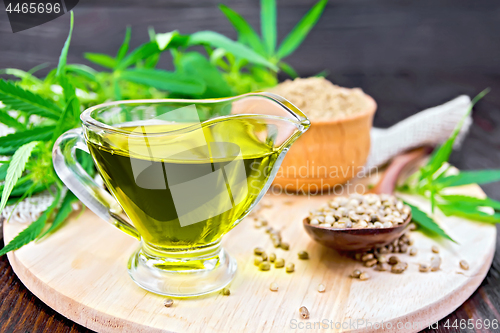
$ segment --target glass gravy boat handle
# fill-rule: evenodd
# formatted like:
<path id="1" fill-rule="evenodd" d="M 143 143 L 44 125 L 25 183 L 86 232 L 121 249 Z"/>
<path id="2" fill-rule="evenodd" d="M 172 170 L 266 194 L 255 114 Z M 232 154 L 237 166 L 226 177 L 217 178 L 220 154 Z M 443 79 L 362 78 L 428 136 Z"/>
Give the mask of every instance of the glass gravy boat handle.
<path id="1" fill-rule="evenodd" d="M 101 218 L 115 226 L 126 233 L 140 240 L 141 237 L 137 229 L 120 216 L 119 214 L 123 213 L 122 208 L 112 196 L 111 194 L 97 184 L 86 172 L 78 162 L 76 156 L 76 148 L 89 153 L 88 149 L 83 137 L 82 128 L 69 130 L 58 138 L 54 145 L 53 152 L 53 162 L 54 168 L 57 174 L 66 186 L 90 209 Z"/>

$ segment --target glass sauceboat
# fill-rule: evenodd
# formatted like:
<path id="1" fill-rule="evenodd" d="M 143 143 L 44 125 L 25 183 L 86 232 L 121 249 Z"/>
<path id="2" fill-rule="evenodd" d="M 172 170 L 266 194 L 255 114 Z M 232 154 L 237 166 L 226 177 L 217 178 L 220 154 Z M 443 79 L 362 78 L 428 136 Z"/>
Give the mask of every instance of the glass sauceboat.
<path id="1" fill-rule="evenodd" d="M 53 149 L 54 168 L 65 185 L 89 208 L 99 217 L 139 240 L 140 245 L 128 262 L 128 271 L 132 279 L 141 287 L 155 293 L 172 296 L 197 296 L 220 290 L 233 279 L 237 266 L 236 261 L 221 246 L 221 239 L 251 211 L 268 190 L 288 149 L 311 124 L 304 114 L 285 99 L 269 93 L 251 93 L 230 98 L 198 100 L 166 99 L 162 100 L 133 100 L 113 102 L 95 106 L 84 111 L 81 116 L 82 128 L 70 130 L 59 137 Z M 77 158 L 78 149 L 91 154 L 105 187 L 101 186 L 84 171 Z"/>

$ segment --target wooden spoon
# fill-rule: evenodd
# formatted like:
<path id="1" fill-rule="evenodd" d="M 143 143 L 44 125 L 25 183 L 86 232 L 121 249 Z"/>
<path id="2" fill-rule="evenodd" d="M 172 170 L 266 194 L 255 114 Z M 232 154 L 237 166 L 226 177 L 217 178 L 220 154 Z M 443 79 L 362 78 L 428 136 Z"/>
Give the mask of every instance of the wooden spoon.
<path id="1" fill-rule="evenodd" d="M 411 220 L 411 213 L 404 223 L 395 227 L 387 228 L 376 228 L 354 229 L 350 228 L 336 229 L 311 225 L 309 223 L 309 218 L 303 219 L 303 224 L 306 231 L 314 240 L 325 246 L 341 251 L 357 251 L 368 250 L 374 247 L 380 247 L 388 244 L 398 238 L 404 233 L 407 226 Z M 393 194 L 397 180 L 402 171 L 409 165 L 428 155 L 429 148 L 419 148 L 395 157 L 376 186 L 371 192 L 379 194 Z"/>

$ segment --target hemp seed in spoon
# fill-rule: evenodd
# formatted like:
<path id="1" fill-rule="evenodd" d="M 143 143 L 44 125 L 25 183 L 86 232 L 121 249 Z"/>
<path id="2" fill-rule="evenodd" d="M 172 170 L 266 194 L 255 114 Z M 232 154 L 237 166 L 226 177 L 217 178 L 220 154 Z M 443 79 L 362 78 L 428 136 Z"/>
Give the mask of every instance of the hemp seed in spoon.
<path id="1" fill-rule="evenodd" d="M 318 209 L 311 210 L 309 216 L 308 221 L 310 225 L 328 228 L 339 229 L 351 228 L 355 229 L 366 228 L 389 228 L 397 226 L 404 223 L 411 213 L 411 208 L 392 195 L 384 194 L 368 194 L 364 195 L 354 194 L 348 197 L 337 197 L 330 201 L 325 205 Z"/>

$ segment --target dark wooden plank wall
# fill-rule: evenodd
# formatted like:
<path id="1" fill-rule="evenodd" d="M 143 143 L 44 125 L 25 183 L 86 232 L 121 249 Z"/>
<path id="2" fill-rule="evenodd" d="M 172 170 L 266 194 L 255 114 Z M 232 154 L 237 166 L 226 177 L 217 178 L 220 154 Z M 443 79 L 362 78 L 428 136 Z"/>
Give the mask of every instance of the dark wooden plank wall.
<path id="1" fill-rule="evenodd" d="M 302 46 L 287 60 L 303 76 L 313 75 L 327 69 L 329 79 L 338 84 L 350 87 L 360 87 L 375 98 L 379 105 L 375 126 L 386 127 L 422 109 L 442 103 L 463 93 L 473 96 L 486 87 L 491 87 L 492 91 L 476 108 L 473 115 L 475 122 L 461 150 L 453 154 L 452 163 L 463 169 L 500 168 L 500 2 L 496 0 L 330 0 L 323 17 Z M 183 33 L 191 33 L 200 30 L 213 30 L 235 38 L 235 32 L 217 8 L 218 0 L 175 0 L 171 1 L 149 0 L 82 0 L 75 10 L 75 29 L 69 55 L 69 63 L 87 63 L 82 57 L 82 52 L 101 52 L 114 54 L 120 45 L 127 25 L 132 25 L 132 46 L 136 46 L 147 39 L 147 28 L 153 26 L 159 33 L 176 29 Z M 69 17 L 65 15 L 53 21 L 26 31 L 12 34 L 6 15 L 2 10 L 0 14 L 0 68 L 12 67 L 27 70 L 39 64 L 47 62 L 54 67 L 69 28 Z M 3 300 L 0 313 L 2 331 L 43 331 L 47 329 L 63 332 L 83 330 L 49 309 L 28 292 L 12 274 L 4 256 L 0 261 L 2 274 L 0 281 L 1 293 Z M 500 296 L 500 255 L 497 251 L 494 264 L 481 289 L 456 312 L 447 318 L 499 318 Z M 311 0 L 279 0 L 279 37 L 281 40 L 315 1 Z M 259 9 L 257 0 L 229 0 L 224 2 L 244 15 L 255 28 L 259 26 Z M 483 186 L 490 196 L 500 200 L 500 188 L 497 183 Z M 160 67 L 171 68 L 169 56 L 163 56 Z"/>

